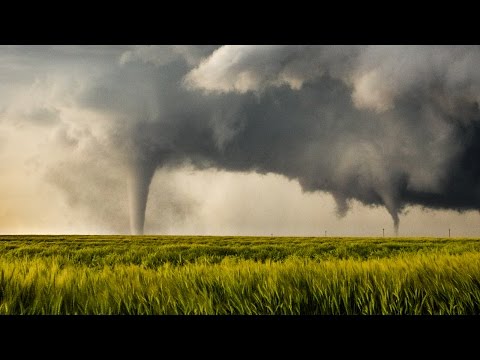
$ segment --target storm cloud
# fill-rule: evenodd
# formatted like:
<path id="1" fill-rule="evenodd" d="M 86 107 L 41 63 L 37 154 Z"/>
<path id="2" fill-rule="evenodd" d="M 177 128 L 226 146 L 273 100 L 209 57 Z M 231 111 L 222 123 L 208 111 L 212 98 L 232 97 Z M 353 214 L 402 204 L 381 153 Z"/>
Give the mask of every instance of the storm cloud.
<path id="1" fill-rule="evenodd" d="M 480 96 L 480 48 L 473 46 L 226 46 L 163 46 L 60 48 L 42 48 L 34 50 L 37 65 L 28 65 L 27 50 L 21 48 L 3 49 L 3 62 L 35 68 L 29 98 L 13 96 L 9 89 L 0 88 L 5 99 L 2 118 L 17 124 L 27 122 L 54 129 L 52 141 L 67 150 L 62 161 L 68 161 L 68 154 L 77 153 L 87 174 L 90 162 L 107 162 L 125 176 L 125 191 L 129 195 L 131 232 L 143 234 L 145 211 L 152 179 L 158 169 L 173 169 L 187 166 L 196 169 L 213 169 L 231 172 L 277 174 L 298 182 L 304 192 L 327 192 L 334 196 L 339 217 L 347 213 L 354 199 L 368 206 L 383 206 L 392 217 L 395 230 L 399 227 L 400 215 L 410 206 L 417 205 L 432 209 L 448 209 L 456 211 L 480 210 L 480 170 L 478 159 L 480 148 L 480 114 L 478 104 Z M 53 183 L 63 185 L 60 167 L 53 164 L 49 167 Z M 48 57 L 59 57 L 61 65 L 53 68 L 49 64 Z M 18 86 L 29 82 L 24 72 Z"/>

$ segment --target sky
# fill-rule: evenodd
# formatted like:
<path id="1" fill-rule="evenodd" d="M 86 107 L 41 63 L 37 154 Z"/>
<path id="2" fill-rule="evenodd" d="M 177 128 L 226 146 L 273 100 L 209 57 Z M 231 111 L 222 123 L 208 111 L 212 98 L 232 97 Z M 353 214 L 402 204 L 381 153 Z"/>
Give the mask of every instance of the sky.
<path id="1" fill-rule="evenodd" d="M 480 109 L 480 48 L 475 46 L 356 46 L 270 45 L 38 46 L 0 46 L 0 234 L 144 234 L 322 236 L 381 236 L 384 228 L 385 236 L 449 236 L 480 236 Z"/>

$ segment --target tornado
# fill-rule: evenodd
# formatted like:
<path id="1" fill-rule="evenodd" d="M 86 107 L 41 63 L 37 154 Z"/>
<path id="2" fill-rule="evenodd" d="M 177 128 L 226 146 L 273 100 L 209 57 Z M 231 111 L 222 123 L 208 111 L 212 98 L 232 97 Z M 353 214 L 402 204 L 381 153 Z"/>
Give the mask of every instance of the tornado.
<path id="1" fill-rule="evenodd" d="M 21 117 L 21 122 L 59 127 L 55 138 L 66 153 L 79 154 L 92 161 L 102 153 L 128 170 L 128 188 L 131 234 L 143 234 L 149 187 L 156 168 L 167 166 L 173 170 L 186 166 L 199 170 L 220 170 L 235 173 L 277 174 L 299 183 L 304 192 L 325 192 L 335 196 L 338 216 L 346 216 L 355 200 L 365 206 L 384 207 L 393 219 L 393 230 L 397 235 L 402 214 L 411 206 L 460 212 L 480 209 L 480 46 L 289 45 L 143 46 L 89 50 L 88 67 L 76 87 L 76 78 L 53 85 L 66 86 L 65 91 L 49 90 L 50 80 L 32 87 L 32 99 L 45 92 L 44 107 L 15 108 L 25 100 L 19 97 L 5 115 Z M 58 102 L 99 115 L 102 119 L 76 125 L 74 119 L 59 122 L 55 110 Z M 59 73 L 45 78 L 70 78 L 71 66 L 50 67 Z M 40 48 L 39 54 L 48 55 L 42 63 L 48 63 L 58 49 Z M 33 51 L 23 52 L 8 47 L 9 58 L 19 51 L 25 60 L 31 58 Z M 50 104 L 51 94 L 68 95 L 67 99 L 56 99 Z M 100 209 L 86 202 L 95 213 Z M 62 64 L 68 59 L 61 53 Z"/>
<path id="2" fill-rule="evenodd" d="M 394 214 L 396 215 L 393 218 L 394 226 L 394 230 L 395 236 L 398 236 L 399 230 L 399 221 L 400 223 L 399 219 L 398 214 Z"/>
<path id="3" fill-rule="evenodd" d="M 149 189 L 156 167 L 146 162 L 139 162 L 130 166 L 128 176 L 127 182 L 130 211 L 130 229 L 132 235 L 144 235 L 144 230 L 145 214 L 149 191 Z"/>
<path id="4" fill-rule="evenodd" d="M 480 108 L 478 104 L 480 97 L 480 46 L 286 46 L 226 45 L 214 48 L 181 48 L 190 54 L 186 59 L 179 58 L 179 52 L 171 50 L 169 57 L 165 57 L 166 47 L 146 47 L 133 49 L 122 58 L 127 61 L 104 81 L 121 100 L 105 102 L 103 110 L 115 111 L 119 118 L 138 119 L 114 133 L 121 143 L 135 143 L 133 152 L 126 146 L 127 160 L 135 156 L 129 177 L 130 223 L 132 234 L 143 234 L 149 186 L 155 169 L 152 165 L 178 167 L 187 164 L 197 169 L 218 169 L 235 172 L 274 173 L 299 182 L 305 192 L 329 192 L 336 199 L 338 216 L 345 216 L 353 199 L 367 206 L 383 206 L 392 217 L 394 234 L 398 235 L 401 213 L 410 206 L 461 211 L 480 208 Z M 90 93 L 98 103 L 104 90 L 100 88 Z"/>

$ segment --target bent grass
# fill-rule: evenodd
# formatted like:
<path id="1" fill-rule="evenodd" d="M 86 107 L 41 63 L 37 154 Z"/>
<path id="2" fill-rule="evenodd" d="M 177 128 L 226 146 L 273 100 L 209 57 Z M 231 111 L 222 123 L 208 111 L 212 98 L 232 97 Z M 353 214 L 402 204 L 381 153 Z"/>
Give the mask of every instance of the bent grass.
<path id="1" fill-rule="evenodd" d="M 437 240 L 433 239 L 393 239 L 251 238 L 179 237 L 153 238 L 97 237 L 47 237 L 0 237 L 0 314 L 286 314 L 306 315 L 311 314 L 480 314 L 480 241 L 472 239 Z M 274 258 L 268 258 L 270 253 L 276 254 Z"/>

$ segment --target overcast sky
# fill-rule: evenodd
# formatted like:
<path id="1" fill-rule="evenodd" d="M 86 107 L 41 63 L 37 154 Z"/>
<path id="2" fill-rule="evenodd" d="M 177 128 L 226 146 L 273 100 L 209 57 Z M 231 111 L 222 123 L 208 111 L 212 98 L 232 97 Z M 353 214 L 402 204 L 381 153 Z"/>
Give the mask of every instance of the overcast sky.
<path id="1" fill-rule="evenodd" d="M 171 45 L 165 46 L 0 46 L 0 233 L 88 233 L 113 234 L 120 233 L 226 235 L 324 235 L 355 236 L 393 234 L 397 225 L 401 236 L 446 236 L 450 227 L 454 236 L 480 236 L 480 110 L 480 48 L 472 46 L 204 46 Z"/>

